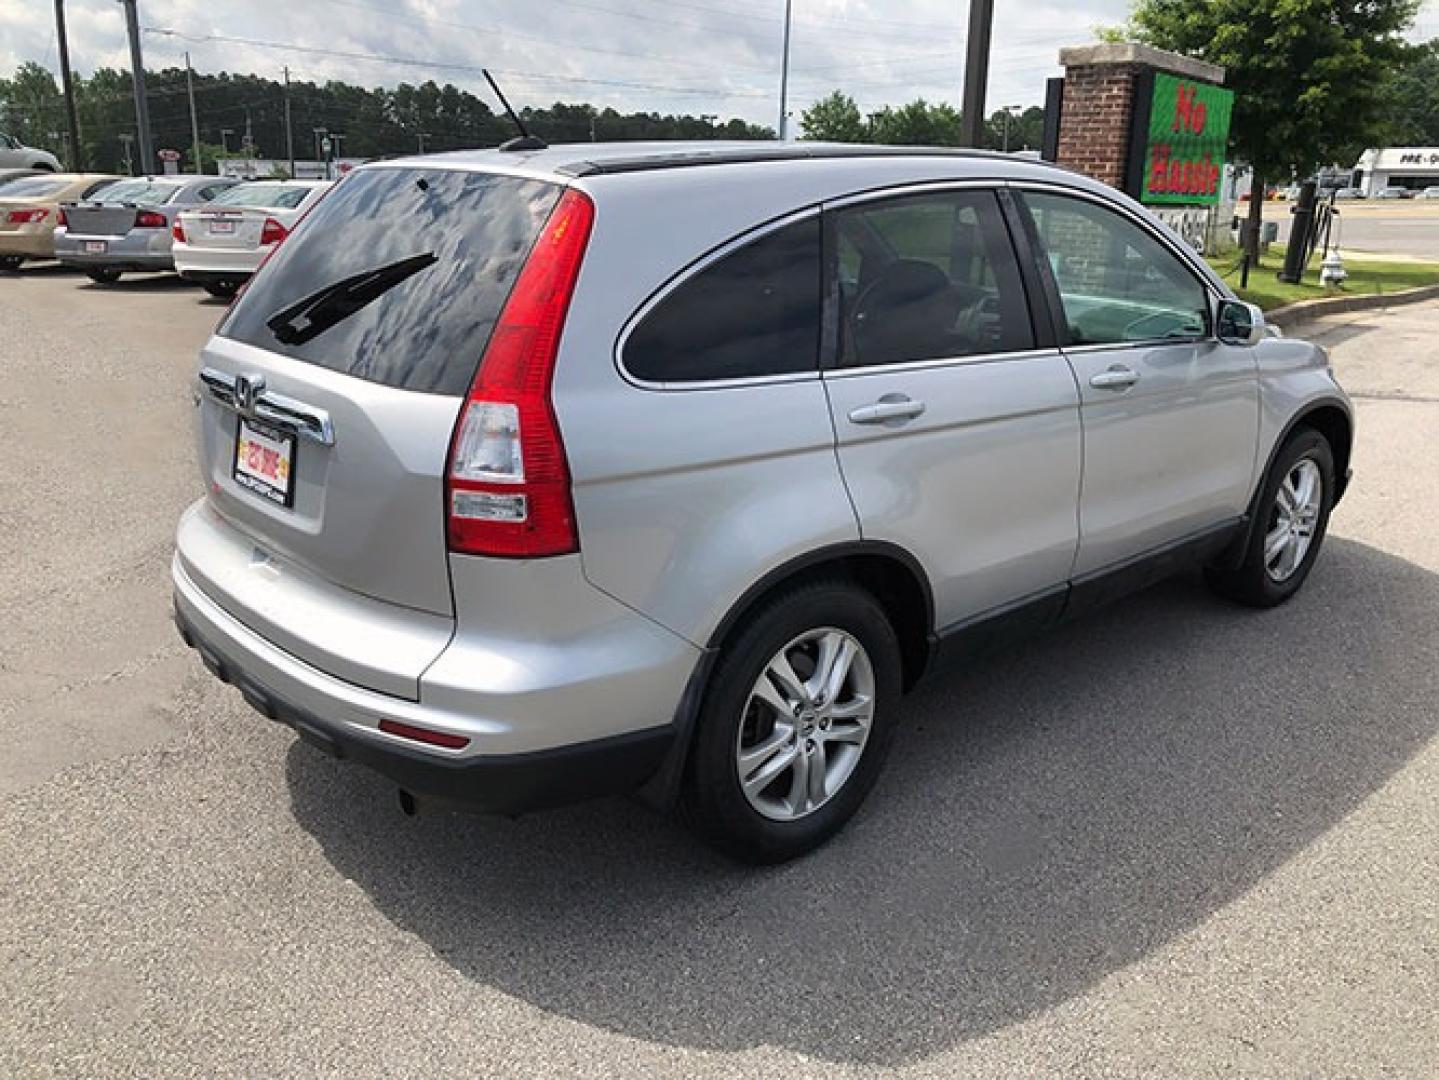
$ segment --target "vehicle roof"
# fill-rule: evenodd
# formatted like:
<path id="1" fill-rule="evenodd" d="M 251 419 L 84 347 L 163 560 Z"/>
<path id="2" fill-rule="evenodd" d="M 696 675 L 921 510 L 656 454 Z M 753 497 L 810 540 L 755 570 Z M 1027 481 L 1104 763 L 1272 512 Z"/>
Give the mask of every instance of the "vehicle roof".
<path id="1" fill-rule="evenodd" d="M 571 178 L 666 170 L 702 166 L 794 161 L 799 162 L 842 161 L 852 163 L 896 158 L 987 161 L 1030 165 L 1057 171 L 1059 167 L 999 152 L 945 147 L 887 146 L 814 142 L 754 141 L 663 141 L 559 144 L 538 150 L 507 151 L 500 149 L 468 150 L 400 158 L 373 164 L 418 166 L 422 164 L 466 168 L 494 168 Z"/>

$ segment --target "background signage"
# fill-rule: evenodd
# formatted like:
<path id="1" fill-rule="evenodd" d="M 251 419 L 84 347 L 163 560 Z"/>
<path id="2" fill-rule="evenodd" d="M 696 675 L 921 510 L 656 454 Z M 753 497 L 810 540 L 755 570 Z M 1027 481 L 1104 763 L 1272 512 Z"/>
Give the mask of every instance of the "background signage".
<path id="1" fill-rule="evenodd" d="M 1148 205 L 1214 205 L 1219 202 L 1234 96 L 1232 91 L 1219 86 L 1152 70 L 1139 77 L 1135 89 L 1135 103 L 1125 190 Z"/>

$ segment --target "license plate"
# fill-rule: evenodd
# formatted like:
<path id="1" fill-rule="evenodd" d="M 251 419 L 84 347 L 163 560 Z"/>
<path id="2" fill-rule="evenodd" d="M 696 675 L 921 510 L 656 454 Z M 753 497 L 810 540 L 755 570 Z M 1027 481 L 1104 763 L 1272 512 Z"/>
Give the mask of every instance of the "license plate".
<path id="1" fill-rule="evenodd" d="M 209 232 L 213 234 L 234 234 L 236 230 L 236 226 L 235 222 L 226 220 L 213 220 L 209 222 Z"/>
<path id="2" fill-rule="evenodd" d="M 277 505 L 289 508 L 293 506 L 295 485 L 294 473 L 296 438 L 294 434 L 240 417 L 238 421 L 232 475 L 236 483 Z"/>
<path id="3" fill-rule="evenodd" d="M 107 241 L 86 241 L 84 244 L 84 249 L 86 253 L 95 254 L 104 254 L 107 248 Z"/>

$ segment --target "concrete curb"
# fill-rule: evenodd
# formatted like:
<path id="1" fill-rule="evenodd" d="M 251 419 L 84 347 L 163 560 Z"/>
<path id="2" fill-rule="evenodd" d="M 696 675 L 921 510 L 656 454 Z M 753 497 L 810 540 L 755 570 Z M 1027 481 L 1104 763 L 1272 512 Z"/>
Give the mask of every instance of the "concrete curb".
<path id="1" fill-rule="evenodd" d="M 1337 296 L 1296 302 L 1265 313 L 1266 322 L 1288 330 L 1323 316 L 1353 311 L 1383 308 L 1413 303 L 1439 297 L 1439 283 L 1396 292 L 1347 296 Z"/>

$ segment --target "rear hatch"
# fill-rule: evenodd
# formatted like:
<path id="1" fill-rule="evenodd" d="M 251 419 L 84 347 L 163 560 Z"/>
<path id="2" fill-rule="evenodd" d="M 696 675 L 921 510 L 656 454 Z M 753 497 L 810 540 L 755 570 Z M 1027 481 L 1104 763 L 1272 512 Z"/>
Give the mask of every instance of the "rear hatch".
<path id="1" fill-rule="evenodd" d="M 69 232 L 73 235 L 84 236 L 118 237 L 127 235 L 135 225 L 137 212 L 162 206 L 169 202 L 179 188 L 176 184 L 141 178 L 119 181 L 101 190 L 93 199 L 67 205 L 65 209 Z"/>
<path id="2" fill-rule="evenodd" d="M 282 245 L 228 314 L 201 355 L 201 456 L 212 509 L 255 543 L 252 558 L 351 594 L 412 610 L 421 623 L 436 615 L 453 619 L 444 515 L 444 475 L 454 422 L 501 308 L 561 189 L 546 182 L 468 171 L 376 165 L 353 173 L 329 194 Z M 225 583 L 212 598 L 262 634 L 276 629 L 265 589 L 246 586 L 244 575 L 209 574 L 199 565 L 198 576 Z M 319 667 L 328 668 L 328 649 L 295 650 Z"/>

